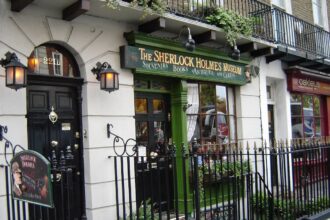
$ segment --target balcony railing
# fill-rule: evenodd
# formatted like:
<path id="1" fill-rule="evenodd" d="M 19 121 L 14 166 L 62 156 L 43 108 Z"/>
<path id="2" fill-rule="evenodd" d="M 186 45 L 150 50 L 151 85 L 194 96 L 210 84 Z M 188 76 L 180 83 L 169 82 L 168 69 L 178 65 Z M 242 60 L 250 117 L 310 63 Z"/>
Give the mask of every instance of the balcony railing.
<path id="1" fill-rule="evenodd" d="M 282 11 L 273 8 L 272 13 L 275 43 L 283 45 L 314 54 L 320 56 L 324 58 L 330 58 L 330 33 L 315 25 L 313 25 L 303 20 Z"/>
<path id="2" fill-rule="evenodd" d="M 207 23 L 206 17 L 217 7 L 222 7 L 226 9 L 234 11 L 243 16 L 250 17 L 254 17 L 253 32 L 253 37 L 265 40 L 266 41 L 275 43 L 320 56 L 324 58 L 330 58 L 330 33 L 317 26 L 277 9 L 272 8 L 268 5 L 256 0 L 166 0 L 168 12 L 181 16 Z"/>

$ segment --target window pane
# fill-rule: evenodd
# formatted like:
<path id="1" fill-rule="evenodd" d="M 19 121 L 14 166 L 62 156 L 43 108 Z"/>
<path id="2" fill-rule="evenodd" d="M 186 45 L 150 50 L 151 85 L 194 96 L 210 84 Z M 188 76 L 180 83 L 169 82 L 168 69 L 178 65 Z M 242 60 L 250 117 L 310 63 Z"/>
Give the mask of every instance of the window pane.
<path id="1" fill-rule="evenodd" d="M 167 82 L 155 81 L 151 81 L 151 89 L 160 90 L 169 90 L 170 88 L 169 84 Z"/>
<path id="2" fill-rule="evenodd" d="M 322 132 L 321 126 L 321 122 L 320 118 L 316 118 L 314 119 L 315 121 L 315 134 L 313 134 L 317 137 L 320 137 L 322 135 L 321 130 Z"/>
<path id="3" fill-rule="evenodd" d="M 193 141 L 194 138 L 197 138 L 197 140 L 200 140 L 200 132 L 198 116 L 197 114 L 195 115 L 187 115 L 187 124 L 188 140 L 189 142 Z"/>
<path id="4" fill-rule="evenodd" d="M 201 107 L 201 111 L 202 113 L 206 113 L 210 110 L 213 110 L 214 113 L 215 109 L 215 86 L 211 84 L 201 84 L 200 89 L 200 95 Z"/>
<path id="5" fill-rule="evenodd" d="M 154 139 L 155 143 L 160 144 L 164 144 L 165 139 L 164 137 L 165 123 L 161 121 L 154 121 Z"/>
<path id="6" fill-rule="evenodd" d="M 135 79 L 134 82 L 134 86 L 135 88 L 144 89 L 148 89 L 148 82 L 147 80 Z"/>
<path id="7" fill-rule="evenodd" d="M 218 121 L 217 127 L 218 125 L 217 130 L 218 131 L 217 133 L 219 140 L 220 138 L 221 144 L 223 144 L 228 143 L 229 135 L 229 126 L 227 118 L 227 116 L 223 114 L 218 114 L 217 117 L 217 123 Z"/>
<path id="8" fill-rule="evenodd" d="M 54 76 L 76 77 L 78 72 L 77 67 L 73 58 L 67 51 L 62 48 L 50 46 L 48 45 L 46 46 L 40 46 L 34 49 L 34 50 L 30 55 L 28 59 L 28 69 L 30 73 L 40 74 Z"/>
<path id="9" fill-rule="evenodd" d="M 139 144 L 142 144 L 147 145 L 148 141 L 148 126 L 147 122 L 136 122 L 136 139 Z"/>
<path id="10" fill-rule="evenodd" d="M 147 112 L 147 99 L 142 99 L 136 98 L 135 101 L 135 113 L 142 114 L 146 114 Z"/>
<path id="11" fill-rule="evenodd" d="M 200 140 L 200 133 L 198 120 L 199 104 L 199 95 L 198 84 L 192 84 L 190 82 L 187 86 L 188 89 L 187 94 L 187 102 L 188 104 L 186 112 L 187 116 L 187 123 L 188 141 L 191 142 L 194 138 L 198 138 L 196 139 Z"/>
<path id="12" fill-rule="evenodd" d="M 232 87 L 228 87 L 227 89 L 228 93 L 228 98 L 227 103 L 229 107 L 229 114 L 234 115 L 235 113 L 235 105 L 234 90 Z"/>
<path id="13" fill-rule="evenodd" d="M 202 127 L 202 138 L 204 139 L 211 140 L 216 140 L 216 132 L 217 130 L 215 121 L 216 117 L 216 115 L 214 114 L 205 114 L 207 115 L 202 115 L 201 119 Z"/>
<path id="14" fill-rule="evenodd" d="M 216 101 L 217 109 L 218 113 L 222 113 L 226 114 L 227 112 L 227 100 L 226 87 L 222 86 L 216 86 Z"/>
<path id="15" fill-rule="evenodd" d="M 316 116 L 320 116 L 320 98 L 316 96 L 314 98 L 314 115 Z"/>
<path id="16" fill-rule="evenodd" d="M 283 8 L 285 8 L 284 0 L 272 0 L 272 3 L 277 6 Z"/>
<path id="17" fill-rule="evenodd" d="M 157 114 L 158 113 L 162 113 L 164 110 L 164 100 L 160 99 L 153 99 L 153 113 Z"/>
<path id="18" fill-rule="evenodd" d="M 313 137 L 314 135 L 314 118 L 312 117 L 304 117 L 304 133 L 305 137 Z"/>
<path id="19" fill-rule="evenodd" d="M 312 109 L 313 107 L 313 101 L 312 96 L 304 95 L 303 98 L 303 106 L 305 110 L 307 108 Z"/>
<path id="20" fill-rule="evenodd" d="M 292 117 L 291 121 L 292 125 L 292 138 L 303 138 L 302 123 L 302 119 L 299 117 Z"/>
<path id="21" fill-rule="evenodd" d="M 311 1 L 313 2 L 313 11 L 314 23 L 319 25 L 322 26 L 323 24 L 322 11 L 322 7 L 321 0 L 315 0 Z"/>
<path id="22" fill-rule="evenodd" d="M 291 104 L 291 115 L 294 116 L 301 116 L 302 114 L 301 101 L 301 97 L 300 95 L 292 94 L 291 95 L 291 100 L 290 98 Z"/>

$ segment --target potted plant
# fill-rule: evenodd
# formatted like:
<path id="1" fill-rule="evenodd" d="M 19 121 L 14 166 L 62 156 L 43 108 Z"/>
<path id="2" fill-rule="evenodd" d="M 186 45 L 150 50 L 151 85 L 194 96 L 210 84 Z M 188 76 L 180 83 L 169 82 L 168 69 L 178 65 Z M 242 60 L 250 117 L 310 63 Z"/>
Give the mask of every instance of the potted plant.
<path id="1" fill-rule="evenodd" d="M 236 45 L 236 41 L 239 37 L 241 35 L 247 36 L 247 37 L 252 35 L 253 27 L 253 19 L 251 18 L 245 17 L 240 15 L 233 11 L 224 9 L 225 8 L 217 8 L 212 14 L 206 17 L 207 21 L 211 24 L 215 25 L 223 29 L 226 33 L 226 37 L 229 44 L 233 47 Z"/>
<path id="2" fill-rule="evenodd" d="M 126 2 L 130 2 L 131 7 L 142 7 L 143 13 L 144 11 L 142 18 L 143 18 L 148 14 L 156 14 L 163 15 L 165 11 L 166 7 L 166 2 L 161 0 L 125 0 Z M 112 9 L 118 9 L 119 5 L 119 0 L 106 0 L 105 2 L 107 7 L 111 8 Z"/>

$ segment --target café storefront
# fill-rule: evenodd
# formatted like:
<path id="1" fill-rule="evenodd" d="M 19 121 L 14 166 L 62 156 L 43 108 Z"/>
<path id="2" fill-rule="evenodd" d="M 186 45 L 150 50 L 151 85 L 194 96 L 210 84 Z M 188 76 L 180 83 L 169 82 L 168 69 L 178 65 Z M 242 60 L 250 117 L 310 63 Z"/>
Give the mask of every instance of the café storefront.
<path id="1" fill-rule="evenodd" d="M 288 76 L 288 89 L 290 92 L 291 114 L 292 130 L 292 138 L 303 138 L 301 139 L 324 137 L 330 134 L 329 126 L 330 127 L 329 119 L 330 105 L 330 83 L 324 79 L 310 75 L 311 73 L 298 69 L 291 69 L 287 70 Z"/>
<path id="2" fill-rule="evenodd" d="M 243 59 L 236 61 L 217 51 L 200 47 L 192 52 L 187 51 L 180 43 L 148 36 L 140 33 L 131 32 L 124 35 L 129 45 L 120 47 L 121 67 L 131 69 L 134 77 L 135 116 L 136 138 L 138 144 L 145 145 L 147 156 L 165 155 L 170 150 L 168 146 L 173 142 L 176 146 L 176 153 L 179 158 L 184 149 L 189 150 L 194 139 L 200 144 L 200 151 L 221 153 L 225 147 L 234 148 L 237 144 L 237 118 L 235 106 L 235 99 L 240 94 L 235 94 L 235 87 L 247 84 L 245 68 L 249 61 Z M 137 205 L 141 202 L 142 198 L 153 197 L 138 189 L 145 187 L 137 174 L 136 182 L 137 190 Z M 179 196 L 183 195 L 183 184 L 182 177 L 189 174 L 183 174 L 181 169 L 176 171 L 181 186 L 178 186 Z M 160 199 L 166 203 L 166 191 L 153 193 L 155 202 Z M 166 179 L 166 174 L 153 173 L 151 168 L 147 179 L 160 175 Z M 162 171 L 162 163 L 158 163 L 154 168 Z M 169 208 L 173 204 L 165 204 Z M 177 164 L 183 163 L 179 159 Z M 165 189 L 167 185 L 159 188 Z M 164 180 L 159 182 L 169 182 Z"/>

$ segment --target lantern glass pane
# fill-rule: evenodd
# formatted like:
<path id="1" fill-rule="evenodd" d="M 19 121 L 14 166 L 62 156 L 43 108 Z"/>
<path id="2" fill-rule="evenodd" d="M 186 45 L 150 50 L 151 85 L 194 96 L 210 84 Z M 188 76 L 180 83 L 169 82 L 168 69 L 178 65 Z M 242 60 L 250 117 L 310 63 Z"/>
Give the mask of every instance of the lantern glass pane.
<path id="1" fill-rule="evenodd" d="M 14 67 L 7 67 L 6 72 L 6 83 L 7 85 L 12 84 L 13 84 L 14 78 Z"/>
<path id="2" fill-rule="evenodd" d="M 107 89 L 113 89 L 114 87 L 114 74 L 112 73 L 106 73 L 106 83 Z"/>
<path id="3" fill-rule="evenodd" d="M 101 74 L 100 84 L 101 88 L 101 89 L 105 89 L 106 87 L 106 83 L 105 74 Z"/>
<path id="4" fill-rule="evenodd" d="M 25 80 L 24 73 L 24 68 L 22 67 L 16 67 L 15 70 L 15 83 L 19 85 L 23 85 L 24 83 L 24 78 Z"/>
<path id="5" fill-rule="evenodd" d="M 115 80 L 115 88 L 113 89 L 118 89 L 119 87 L 119 79 L 118 74 L 114 74 Z"/>

